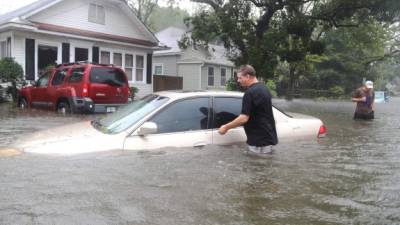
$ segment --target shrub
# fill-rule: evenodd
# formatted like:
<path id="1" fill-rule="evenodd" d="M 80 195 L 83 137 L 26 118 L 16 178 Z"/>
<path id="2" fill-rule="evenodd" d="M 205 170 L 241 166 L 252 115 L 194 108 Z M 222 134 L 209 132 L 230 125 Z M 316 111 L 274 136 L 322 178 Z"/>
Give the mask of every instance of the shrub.
<path id="1" fill-rule="evenodd" d="M 22 67 L 16 62 L 15 62 L 13 58 L 4 58 L 0 60 L 0 80 L 3 82 L 10 82 L 17 81 L 22 79 L 23 71 Z"/>
<path id="2" fill-rule="evenodd" d="M 267 80 L 269 81 L 265 82 L 265 84 L 267 88 L 270 92 L 273 97 L 277 97 L 276 86 L 275 82 L 272 80 Z"/>
<path id="3" fill-rule="evenodd" d="M 231 78 L 226 82 L 226 90 L 231 91 L 242 91 L 240 87 L 240 86 L 236 80 L 237 79 Z"/>
<path id="4" fill-rule="evenodd" d="M 334 86 L 329 89 L 329 90 L 331 93 L 333 97 L 340 97 L 340 96 L 344 95 L 345 92 L 343 87 L 338 86 Z"/>
<path id="5" fill-rule="evenodd" d="M 17 82 L 21 81 L 23 77 L 23 70 L 21 66 L 16 62 L 15 62 L 13 58 L 4 58 L 0 60 L 0 81 L 3 82 L 7 82 L 11 83 L 11 86 L 7 87 L 7 90 L 8 94 L 11 94 L 13 101 L 16 102 L 17 98 Z"/>
<path id="6" fill-rule="evenodd" d="M 134 99 L 136 95 L 137 92 L 138 94 L 139 89 L 137 87 L 133 87 L 133 86 L 129 88 L 130 90 L 132 100 L 134 100 Z"/>

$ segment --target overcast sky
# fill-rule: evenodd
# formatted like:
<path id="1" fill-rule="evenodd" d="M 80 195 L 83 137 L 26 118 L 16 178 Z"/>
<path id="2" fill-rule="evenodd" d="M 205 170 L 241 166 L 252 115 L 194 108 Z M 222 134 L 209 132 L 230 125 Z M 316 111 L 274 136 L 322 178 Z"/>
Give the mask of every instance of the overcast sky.
<path id="1" fill-rule="evenodd" d="M 0 15 L 13 10 L 29 4 L 38 0 L 0 0 Z M 189 0 L 180 0 L 178 6 L 181 8 L 185 9 L 190 13 L 194 12 L 196 3 L 189 2 L 191 1 Z M 161 6 L 166 6 L 168 1 L 166 0 L 159 0 L 160 7 Z"/>

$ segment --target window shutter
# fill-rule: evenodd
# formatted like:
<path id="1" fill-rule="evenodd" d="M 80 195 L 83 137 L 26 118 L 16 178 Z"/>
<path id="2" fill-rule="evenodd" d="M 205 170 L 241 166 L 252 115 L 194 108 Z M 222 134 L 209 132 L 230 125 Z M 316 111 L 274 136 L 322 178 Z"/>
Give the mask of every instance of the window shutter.
<path id="1" fill-rule="evenodd" d="M 93 46 L 92 51 L 92 62 L 95 63 L 99 63 L 99 47 Z"/>
<path id="2" fill-rule="evenodd" d="M 152 54 L 147 54 L 147 67 L 146 69 L 147 73 L 147 77 L 146 81 L 148 81 L 145 83 L 150 84 L 152 83 Z"/>
<path id="3" fill-rule="evenodd" d="M 35 59 L 35 40 L 33 39 L 26 39 L 25 44 L 25 68 L 26 80 L 34 80 L 35 78 L 35 63 L 34 65 Z"/>
<path id="4" fill-rule="evenodd" d="M 68 43 L 62 43 L 62 63 L 69 63 L 70 61 L 70 44 Z"/>

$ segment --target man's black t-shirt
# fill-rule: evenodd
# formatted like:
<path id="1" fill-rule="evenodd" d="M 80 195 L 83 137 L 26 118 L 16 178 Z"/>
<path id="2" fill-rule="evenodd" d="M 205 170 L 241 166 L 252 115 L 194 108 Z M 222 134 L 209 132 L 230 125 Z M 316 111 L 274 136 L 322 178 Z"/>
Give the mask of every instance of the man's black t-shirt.
<path id="1" fill-rule="evenodd" d="M 273 115 L 271 99 L 271 95 L 265 85 L 261 83 L 254 83 L 247 89 L 243 97 L 242 110 L 241 114 L 249 115 L 249 121 L 243 125 L 247 136 L 247 144 L 253 146 L 259 146 L 276 145 L 278 141 L 275 124 L 275 121 Z"/>

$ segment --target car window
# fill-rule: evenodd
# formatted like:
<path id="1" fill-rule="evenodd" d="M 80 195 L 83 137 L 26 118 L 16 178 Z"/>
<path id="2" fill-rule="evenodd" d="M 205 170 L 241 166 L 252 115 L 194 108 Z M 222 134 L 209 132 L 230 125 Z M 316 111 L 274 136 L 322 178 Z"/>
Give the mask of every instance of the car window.
<path id="1" fill-rule="evenodd" d="M 241 112 L 242 102 L 242 98 L 220 97 L 215 97 L 213 102 L 214 118 L 213 128 L 218 128 L 223 125 L 235 119 Z"/>
<path id="2" fill-rule="evenodd" d="M 138 121 L 163 105 L 168 102 L 169 98 L 162 96 L 152 94 L 144 97 L 142 99 L 133 101 L 133 102 L 122 107 L 116 112 L 108 115 L 103 118 L 98 119 L 92 121 L 92 125 L 98 130 L 104 133 L 110 134 L 114 134 L 119 133 L 135 125 Z"/>
<path id="3" fill-rule="evenodd" d="M 70 76 L 68 79 L 68 82 L 71 83 L 79 83 L 81 82 L 83 78 L 84 70 L 86 68 L 82 67 L 78 67 L 80 68 L 73 68 Z"/>
<path id="4" fill-rule="evenodd" d="M 43 76 L 41 76 L 37 82 L 37 86 L 40 87 L 47 87 L 48 85 L 49 76 L 50 72 L 45 73 Z"/>
<path id="5" fill-rule="evenodd" d="M 124 73 L 120 70 L 116 68 L 115 68 L 114 68 L 92 67 L 91 71 L 90 72 L 90 82 L 93 83 L 108 84 L 112 86 L 122 86 L 124 85 L 126 81 L 126 77 Z"/>
<path id="6" fill-rule="evenodd" d="M 194 98 L 182 100 L 172 104 L 154 116 L 150 121 L 156 123 L 158 127 L 158 133 L 165 133 L 180 132 L 198 130 L 204 129 L 208 129 L 209 117 L 209 97 L 200 97 L 198 98 Z"/>
<path id="7" fill-rule="evenodd" d="M 63 69 L 65 70 L 58 70 L 56 71 L 52 81 L 52 84 L 53 86 L 62 84 L 66 75 L 67 71 L 67 69 Z"/>

